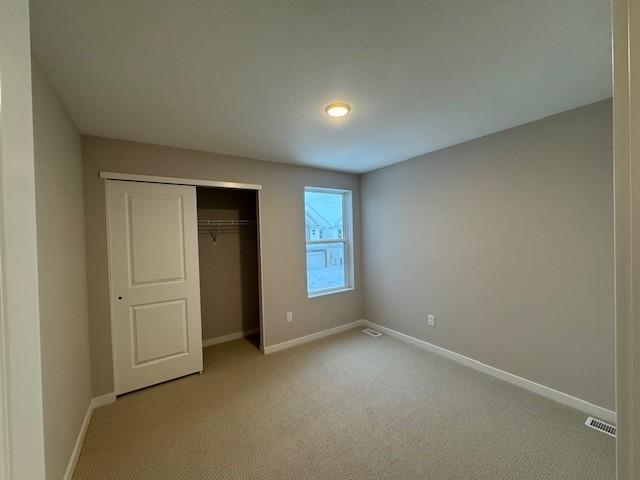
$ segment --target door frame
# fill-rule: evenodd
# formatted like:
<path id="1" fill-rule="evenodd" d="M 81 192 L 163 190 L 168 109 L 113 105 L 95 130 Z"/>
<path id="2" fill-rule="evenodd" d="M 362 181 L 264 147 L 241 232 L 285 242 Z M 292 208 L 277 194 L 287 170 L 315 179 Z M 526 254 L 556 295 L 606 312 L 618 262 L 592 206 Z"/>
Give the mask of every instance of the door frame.
<path id="1" fill-rule="evenodd" d="M 640 394 L 640 311 L 637 300 L 640 294 L 640 257 L 633 247 L 640 242 L 640 149 L 637 144 L 640 133 L 640 104 L 638 100 L 640 87 L 640 9 L 635 1 L 629 0 L 613 0 L 612 8 L 613 40 L 613 85 L 615 236 L 615 306 L 616 328 L 616 406 L 618 431 L 616 446 L 617 480 L 630 480 L 640 475 Z"/>
<path id="2" fill-rule="evenodd" d="M 264 301 L 262 248 L 262 202 L 261 197 L 262 185 L 245 183 L 176 177 L 172 177 L 105 171 L 100 171 L 99 177 L 105 180 L 105 198 L 107 194 L 106 182 L 110 180 L 137 181 L 137 182 L 170 184 L 220 188 L 255 191 L 257 199 L 256 226 L 258 254 L 258 284 L 259 306 L 260 350 L 264 355 L 265 342 L 266 334 L 264 320 Z M 111 343 L 112 353 L 115 341 L 113 324 L 114 320 L 112 311 L 110 311 Z M 110 267 L 109 265 L 109 286 L 111 297 L 113 297 Z M 114 386 L 115 384 L 115 355 L 112 354 L 114 377 Z"/>
<path id="3" fill-rule="evenodd" d="M 45 459 L 42 378 L 37 252 L 37 229 L 35 199 L 33 117 L 31 81 L 31 60 L 29 22 L 29 2 L 25 0 L 0 1 L 0 268 L 0 479 L 28 480 L 45 480 Z"/>
<path id="4" fill-rule="evenodd" d="M 123 173 L 106 171 L 100 171 L 100 178 L 111 180 L 138 181 L 138 182 L 171 184 L 197 186 L 225 188 L 232 189 L 255 190 L 260 191 L 263 185 L 254 184 L 198 179 L 192 179 L 177 177 L 155 176 L 151 175 Z"/>

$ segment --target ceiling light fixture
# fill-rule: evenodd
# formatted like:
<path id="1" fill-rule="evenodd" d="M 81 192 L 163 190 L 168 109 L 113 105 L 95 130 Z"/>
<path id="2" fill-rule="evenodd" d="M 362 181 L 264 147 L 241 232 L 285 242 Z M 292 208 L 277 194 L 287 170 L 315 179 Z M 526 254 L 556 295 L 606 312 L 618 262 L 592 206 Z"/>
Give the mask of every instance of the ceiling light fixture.
<path id="1" fill-rule="evenodd" d="M 325 112 L 329 115 L 333 117 L 342 117 L 348 114 L 351 110 L 351 106 L 345 103 L 332 103 L 325 108 Z"/>

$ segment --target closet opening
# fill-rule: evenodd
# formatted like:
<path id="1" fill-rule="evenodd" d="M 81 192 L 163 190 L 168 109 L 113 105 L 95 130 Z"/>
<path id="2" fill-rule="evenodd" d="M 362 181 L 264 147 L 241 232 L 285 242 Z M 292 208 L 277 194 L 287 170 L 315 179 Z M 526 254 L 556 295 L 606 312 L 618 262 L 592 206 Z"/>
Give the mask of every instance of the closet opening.
<path id="1" fill-rule="evenodd" d="M 203 348 L 235 339 L 245 338 L 260 350 L 263 341 L 261 327 L 259 232 L 258 211 L 258 190 L 196 186 L 202 332 Z"/>

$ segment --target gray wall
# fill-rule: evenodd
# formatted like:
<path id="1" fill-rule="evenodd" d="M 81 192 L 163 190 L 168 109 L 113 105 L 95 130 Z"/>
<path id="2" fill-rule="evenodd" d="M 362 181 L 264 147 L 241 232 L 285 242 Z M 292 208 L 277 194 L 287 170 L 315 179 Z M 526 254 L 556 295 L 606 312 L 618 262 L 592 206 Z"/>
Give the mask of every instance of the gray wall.
<path id="1" fill-rule="evenodd" d="M 39 290 L 46 475 L 50 479 L 59 479 L 63 476 L 92 396 L 88 325 L 83 184 L 81 150 L 81 139 L 69 115 L 59 100 L 38 62 L 34 58 L 32 65 L 37 231 Z"/>
<path id="2" fill-rule="evenodd" d="M 113 392 L 113 376 L 111 342 L 104 181 L 98 177 L 101 170 L 143 174 L 262 184 L 262 247 L 264 315 L 266 330 L 264 344 L 268 346 L 360 319 L 362 311 L 362 299 L 359 270 L 361 258 L 356 254 L 356 287 L 353 291 L 310 299 L 306 295 L 306 266 L 303 195 L 305 185 L 351 189 L 354 197 L 354 223 L 356 252 L 360 252 L 359 177 L 354 175 L 174 148 L 94 137 L 83 137 L 83 151 L 87 242 L 89 308 L 91 323 L 90 329 L 94 395 Z M 294 322 L 286 323 L 286 311 L 294 311 Z"/>
<path id="3" fill-rule="evenodd" d="M 612 410 L 614 406 L 613 209 L 611 102 L 607 100 L 436 152 L 363 175 L 361 188 L 363 239 L 364 314 L 367 319 Z M 437 315 L 436 329 L 425 325 L 428 312 Z"/>
<path id="4" fill-rule="evenodd" d="M 258 257 L 257 230 L 255 225 L 238 228 L 236 232 L 217 235 L 215 240 L 208 234 L 199 234 L 199 261 L 201 308 L 203 339 L 207 339 L 258 328 L 259 321 Z M 197 187 L 198 220 L 256 220 L 256 191 Z"/>

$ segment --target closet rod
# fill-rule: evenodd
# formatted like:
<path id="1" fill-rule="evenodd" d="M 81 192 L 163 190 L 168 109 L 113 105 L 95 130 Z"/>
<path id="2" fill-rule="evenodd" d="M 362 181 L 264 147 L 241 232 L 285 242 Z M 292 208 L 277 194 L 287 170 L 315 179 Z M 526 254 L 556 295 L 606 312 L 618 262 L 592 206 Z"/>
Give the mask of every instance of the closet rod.
<path id="1" fill-rule="evenodd" d="M 232 233 L 239 233 L 241 227 L 246 226 L 255 225 L 255 220 L 198 220 L 198 234 L 209 234 L 215 246 L 217 243 L 217 237 L 219 234 Z"/>
<path id="2" fill-rule="evenodd" d="M 198 226 L 237 226 L 254 225 L 256 220 L 198 220 Z"/>

